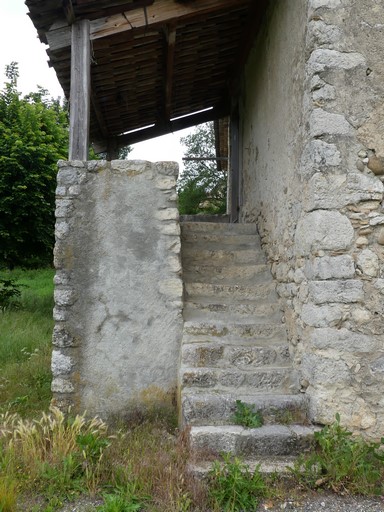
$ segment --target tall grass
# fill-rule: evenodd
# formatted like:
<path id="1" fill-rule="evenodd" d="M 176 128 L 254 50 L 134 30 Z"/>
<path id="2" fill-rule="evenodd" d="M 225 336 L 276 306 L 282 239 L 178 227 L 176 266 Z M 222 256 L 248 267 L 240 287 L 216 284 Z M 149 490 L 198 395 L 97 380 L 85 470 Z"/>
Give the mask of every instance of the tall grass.
<path id="1" fill-rule="evenodd" d="M 33 415 L 40 411 L 47 410 L 51 396 L 50 389 L 51 376 L 50 371 L 51 340 L 53 325 L 52 313 L 53 303 L 53 269 L 26 270 L 16 269 L 16 270 L 0 272 L 0 277 L 6 279 L 12 279 L 21 285 L 21 306 L 18 310 L 8 309 L 0 313 L 0 411 L 9 410 L 27 416 Z"/>

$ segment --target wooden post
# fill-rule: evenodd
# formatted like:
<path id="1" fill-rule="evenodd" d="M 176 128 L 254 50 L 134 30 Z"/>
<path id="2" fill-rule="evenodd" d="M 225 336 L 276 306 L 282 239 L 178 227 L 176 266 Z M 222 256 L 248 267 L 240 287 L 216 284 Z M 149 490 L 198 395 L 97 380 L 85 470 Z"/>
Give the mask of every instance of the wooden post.
<path id="1" fill-rule="evenodd" d="M 88 160 L 89 140 L 90 110 L 90 61 L 90 24 L 89 20 L 82 20 L 72 24 L 71 47 L 71 76 L 70 99 L 70 131 L 69 154 L 69 160 Z"/>

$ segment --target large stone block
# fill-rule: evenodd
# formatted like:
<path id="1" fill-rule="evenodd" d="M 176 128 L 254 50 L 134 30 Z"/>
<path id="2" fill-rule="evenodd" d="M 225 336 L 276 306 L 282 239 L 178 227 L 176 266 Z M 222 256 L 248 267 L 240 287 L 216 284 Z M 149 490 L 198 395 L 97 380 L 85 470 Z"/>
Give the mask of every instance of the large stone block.
<path id="1" fill-rule="evenodd" d="M 317 173 L 309 180 L 305 203 L 305 207 L 307 211 L 322 209 L 339 209 L 350 204 L 357 204 L 363 201 L 376 200 L 381 201 L 383 196 L 384 187 L 380 180 L 372 176 L 365 175 L 361 173 L 335 174 L 329 174 Z"/>
<path id="2" fill-rule="evenodd" d="M 339 114 L 331 113 L 319 108 L 313 110 L 310 116 L 309 122 L 310 128 L 310 136 L 316 138 L 325 135 L 352 136 L 354 132 L 352 127 L 343 115 Z"/>
<path id="3" fill-rule="evenodd" d="M 343 255 L 339 256 L 329 256 L 317 257 L 307 262 L 305 266 L 305 275 L 309 280 L 317 279 L 321 280 L 334 279 L 346 279 L 353 278 L 355 274 L 355 267 L 353 259 L 350 255 Z"/>
<path id="4" fill-rule="evenodd" d="M 335 50 L 323 48 L 320 48 L 313 51 L 308 61 L 308 73 L 319 73 L 327 69 L 341 69 L 348 70 L 360 66 L 366 65 L 366 60 L 360 53 L 350 52 L 342 52 Z"/>
<path id="5" fill-rule="evenodd" d="M 337 280 L 333 281 L 314 281 L 309 284 L 309 295 L 312 301 L 316 304 L 335 303 L 333 302 L 350 303 L 359 302 L 364 300 L 364 293 L 362 281 L 356 280 Z"/>
<path id="6" fill-rule="evenodd" d="M 353 240 L 354 232 L 351 222 L 347 217 L 339 212 L 335 211 L 317 210 L 306 215 L 300 219 L 297 225 L 295 237 L 295 249 L 298 255 L 307 255 L 320 250 L 336 250 L 347 249 L 351 244 Z"/>
<path id="7" fill-rule="evenodd" d="M 311 335 L 310 342 L 316 349 L 325 350 L 332 349 L 341 352 L 348 352 L 367 353 L 375 351 L 381 343 L 374 337 L 359 333 L 343 328 L 339 329 L 333 328 L 318 328 L 313 331 Z"/>
<path id="8" fill-rule="evenodd" d="M 325 327 L 336 324 L 341 321 L 344 315 L 344 310 L 341 304 L 336 304 L 320 306 L 312 304 L 304 304 L 302 308 L 301 317 L 302 321 L 309 326 L 318 327 Z"/>
<path id="9" fill-rule="evenodd" d="M 308 177 L 318 171 L 323 171 L 340 165 L 342 161 L 340 152 L 335 144 L 331 144 L 318 139 L 312 140 L 305 147 L 301 157 L 301 173 L 304 177 Z"/>

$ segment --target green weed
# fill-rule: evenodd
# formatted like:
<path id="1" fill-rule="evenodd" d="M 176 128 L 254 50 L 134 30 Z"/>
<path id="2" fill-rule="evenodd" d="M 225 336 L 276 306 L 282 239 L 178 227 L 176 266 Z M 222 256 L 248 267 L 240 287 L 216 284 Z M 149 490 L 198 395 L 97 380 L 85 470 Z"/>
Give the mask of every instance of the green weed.
<path id="1" fill-rule="evenodd" d="M 254 405 L 245 404 L 240 400 L 236 400 L 236 410 L 233 416 L 233 420 L 235 424 L 244 426 L 250 428 L 260 428 L 263 424 L 263 418 L 261 412 L 256 410 Z"/>
<path id="2" fill-rule="evenodd" d="M 338 413 L 333 424 L 325 427 L 319 432 L 315 433 L 317 448 L 315 452 L 307 456 L 300 457 L 295 466 L 293 472 L 300 482 L 304 485 L 311 488 L 327 487 L 335 492 L 345 492 L 356 493 L 365 495 L 382 493 L 384 489 L 383 484 L 384 468 L 382 452 L 384 445 L 384 438 L 378 443 L 368 442 L 360 436 L 355 436 L 340 424 L 340 416 Z"/>
<path id="3" fill-rule="evenodd" d="M 0 476 L 0 512 L 15 512 L 17 503 L 17 483 L 9 477 L 5 476 L 4 477 Z"/>
<path id="4" fill-rule="evenodd" d="M 0 278 L 0 309 L 3 313 L 7 309 L 18 309 L 20 306 L 20 302 L 21 292 L 20 287 L 21 285 L 16 283 L 15 279 L 6 279 Z"/>
<path id="5" fill-rule="evenodd" d="M 258 468 L 251 472 L 248 466 L 243 463 L 236 457 L 232 459 L 230 454 L 223 454 L 224 461 L 223 465 L 216 461 L 209 474 L 209 494 L 214 506 L 219 510 L 225 512 L 256 511 L 260 498 L 266 494 L 266 486 Z"/>

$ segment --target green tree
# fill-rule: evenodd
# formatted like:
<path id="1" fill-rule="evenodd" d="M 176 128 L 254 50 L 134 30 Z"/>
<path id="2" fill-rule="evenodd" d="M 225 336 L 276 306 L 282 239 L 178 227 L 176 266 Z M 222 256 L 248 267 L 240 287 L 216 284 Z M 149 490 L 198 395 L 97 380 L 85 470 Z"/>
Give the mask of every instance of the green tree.
<path id="1" fill-rule="evenodd" d="M 178 183 L 179 209 L 181 214 L 199 214 L 197 213 L 217 214 L 226 212 L 227 172 L 224 166 L 218 165 L 217 160 L 185 160 L 185 167 Z M 185 137 L 181 138 L 181 142 L 186 148 L 184 155 L 185 158 L 210 158 L 214 159 L 216 157 L 214 124 L 211 122 L 202 124 L 195 127 L 193 132 Z"/>
<path id="2" fill-rule="evenodd" d="M 17 89 L 18 69 L 17 63 L 13 62 L 5 68 L 7 80 L 4 88 L 0 93 L 0 266 L 12 267 L 17 265 L 26 266 L 36 266 L 50 263 L 52 259 L 52 251 L 54 240 L 54 209 L 57 161 L 67 158 L 68 144 L 68 121 L 66 109 L 56 100 L 49 97 L 47 91 L 42 88 L 23 97 Z"/>

